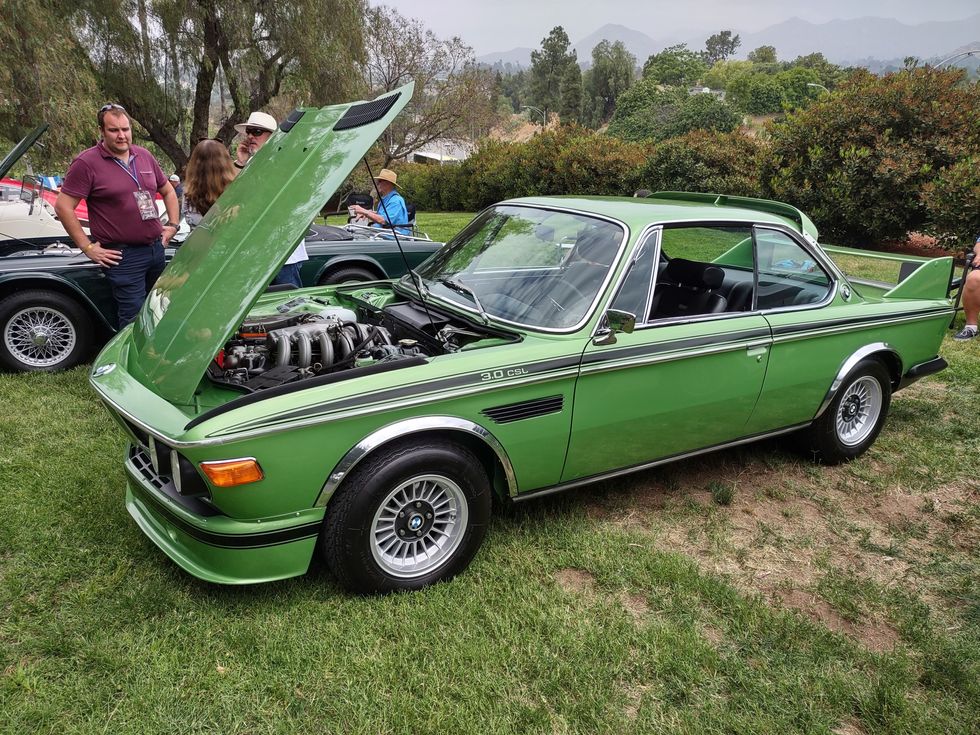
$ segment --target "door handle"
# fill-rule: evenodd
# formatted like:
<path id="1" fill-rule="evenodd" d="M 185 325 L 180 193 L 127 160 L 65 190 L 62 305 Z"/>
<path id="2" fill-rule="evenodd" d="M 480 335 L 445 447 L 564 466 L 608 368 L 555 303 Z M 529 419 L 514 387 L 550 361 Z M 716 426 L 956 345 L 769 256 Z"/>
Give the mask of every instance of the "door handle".
<path id="1" fill-rule="evenodd" d="M 761 362 L 768 350 L 768 345 L 762 345 L 760 346 L 751 346 L 747 348 L 746 353 L 748 357 L 754 357 L 757 362 Z"/>

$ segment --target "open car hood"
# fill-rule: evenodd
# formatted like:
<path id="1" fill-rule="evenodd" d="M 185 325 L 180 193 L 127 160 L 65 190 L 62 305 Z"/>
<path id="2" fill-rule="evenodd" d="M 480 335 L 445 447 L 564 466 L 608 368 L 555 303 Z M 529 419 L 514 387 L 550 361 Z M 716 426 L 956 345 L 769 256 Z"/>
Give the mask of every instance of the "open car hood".
<path id="1" fill-rule="evenodd" d="M 225 191 L 180 248 L 151 291 L 135 323 L 129 369 L 132 375 L 170 403 L 188 405 L 210 362 L 233 333 L 305 234 L 315 216 L 412 96 L 412 83 L 371 101 L 294 111 Z"/>
<path id="2" fill-rule="evenodd" d="M 5 177 L 10 170 L 20 159 L 35 143 L 48 128 L 48 123 L 42 123 L 30 132 L 9 151 L 0 164 L 0 178 Z"/>

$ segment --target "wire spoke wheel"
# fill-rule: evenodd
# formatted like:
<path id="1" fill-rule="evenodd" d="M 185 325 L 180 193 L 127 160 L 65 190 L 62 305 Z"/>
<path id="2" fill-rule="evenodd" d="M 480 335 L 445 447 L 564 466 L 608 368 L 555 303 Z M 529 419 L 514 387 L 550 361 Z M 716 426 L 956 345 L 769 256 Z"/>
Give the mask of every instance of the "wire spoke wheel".
<path id="1" fill-rule="evenodd" d="M 836 416 L 836 428 L 838 437 L 841 443 L 849 447 L 861 444 L 876 428 L 883 405 L 883 395 L 880 383 L 872 376 L 862 376 L 847 387 L 839 404 Z"/>
<path id="2" fill-rule="evenodd" d="M 35 305 L 16 311 L 7 321 L 4 327 L 3 338 L 5 347 L 16 360 L 32 368 L 41 368 L 53 366 L 65 360 L 76 347 L 77 335 L 75 327 L 67 315 L 57 309 L 45 306 Z"/>
<path id="3" fill-rule="evenodd" d="M 370 547 L 373 558 L 386 573 L 399 578 L 411 578 L 427 574 L 441 565 L 451 557 L 461 542 L 467 527 L 468 506 L 465 494 L 457 483 L 442 475 L 430 474 L 413 477 L 398 486 L 387 495 L 375 514 L 371 527 Z"/>

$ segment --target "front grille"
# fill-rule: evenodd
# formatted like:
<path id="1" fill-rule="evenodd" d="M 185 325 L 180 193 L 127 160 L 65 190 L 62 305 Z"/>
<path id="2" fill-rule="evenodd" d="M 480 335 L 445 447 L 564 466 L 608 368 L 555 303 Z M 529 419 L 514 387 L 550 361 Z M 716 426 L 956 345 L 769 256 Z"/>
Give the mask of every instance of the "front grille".
<path id="1" fill-rule="evenodd" d="M 169 475 L 157 474 L 153 469 L 148 452 L 140 446 L 130 445 L 129 461 L 138 474 L 156 489 L 160 493 L 196 515 L 209 517 L 222 514 L 208 503 L 206 498 L 198 496 L 185 496 L 180 494 Z"/>
<path id="2" fill-rule="evenodd" d="M 563 409 L 563 395 L 551 396 L 484 409 L 481 413 L 498 424 L 502 424 L 559 412 Z"/>

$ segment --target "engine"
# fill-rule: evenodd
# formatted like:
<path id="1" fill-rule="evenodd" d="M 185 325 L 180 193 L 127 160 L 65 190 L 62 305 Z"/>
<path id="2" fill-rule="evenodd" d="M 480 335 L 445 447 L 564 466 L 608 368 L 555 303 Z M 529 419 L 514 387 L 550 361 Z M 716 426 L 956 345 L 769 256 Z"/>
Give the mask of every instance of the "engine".
<path id="1" fill-rule="evenodd" d="M 314 311 L 301 311 L 263 318 L 249 318 L 219 354 L 208 371 L 212 381 L 252 391 L 273 387 L 297 380 L 380 363 L 387 363 L 426 356 L 415 339 L 397 338 L 385 326 L 359 322 L 354 311 L 343 307 L 327 306 Z"/>

